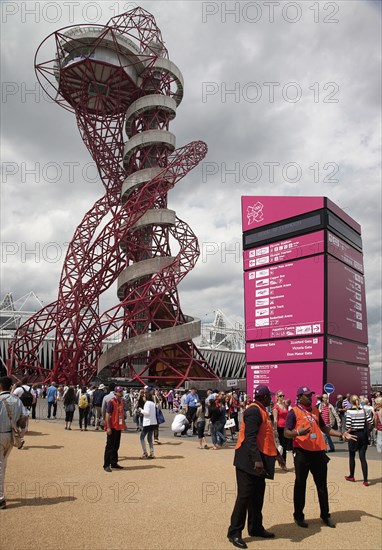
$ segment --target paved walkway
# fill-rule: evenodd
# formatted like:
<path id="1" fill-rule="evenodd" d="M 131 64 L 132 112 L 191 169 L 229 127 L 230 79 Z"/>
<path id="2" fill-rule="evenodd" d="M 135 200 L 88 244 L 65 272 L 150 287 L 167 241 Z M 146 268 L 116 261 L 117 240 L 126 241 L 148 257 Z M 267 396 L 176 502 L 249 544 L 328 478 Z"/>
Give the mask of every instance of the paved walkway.
<path id="1" fill-rule="evenodd" d="M 9 459 L 6 479 L 7 509 L 0 511 L 0 548 L 6 550 L 26 550 L 40 548 L 44 550 L 115 550 L 119 549 L 150 550 L 162 549 L 209 550 L 234 549 L 225 537 L 235 498 L 235 477 L 232 447 L 216 451 L 199 449 L 195 438 L 174 438 L 169 429 L 172 415 L 165 413 L 168 419 L 161 431 L 162 445 L 156 447 L 156 461 L 142 461 L 139 437 L 130 418 L 128 424 L 129 430 L 122 435 L 120 462 L 126 469 L 107 473 L 101 468 L 106 435 L 91 428 L 86 432 L 80 432 L 76 420 L 71 431 L 65 431 L 62 417 L 55 421 L 41 420 L 31 421 L 25 449 L 13 449 Z M 338 444 L 336 453 L 330 454 L 329 475 L 330 504 L 333 520 L 338 523 L 335 530 L 324 526 L 319 519 L 319 510 L 314 486 L 310 478 L 307 491 L 306 519 L 311 523 L 309 529 L 300 529 L 292 521 L 292 499 L 294 475 L 291 454 L 287 458 L 290 471 L 284 473 L 278 470 L 274 481 L 268 481 L 264 510 L 264 526 L 277 534 L 276 540 L 262 540 L 242 534 L 250 549 L 281 549 L 296 548 L 348 550 L 352 548 L 380 550 L 382 537 L 381 458 L 373 447 L 368 449 L 370 488 L 363 487 L 362 482 L 350 483 L 345 481 L 348 459 L 346 444 Z M 357 461 L 356 479 L 360 479 L 360 465 Z"/>

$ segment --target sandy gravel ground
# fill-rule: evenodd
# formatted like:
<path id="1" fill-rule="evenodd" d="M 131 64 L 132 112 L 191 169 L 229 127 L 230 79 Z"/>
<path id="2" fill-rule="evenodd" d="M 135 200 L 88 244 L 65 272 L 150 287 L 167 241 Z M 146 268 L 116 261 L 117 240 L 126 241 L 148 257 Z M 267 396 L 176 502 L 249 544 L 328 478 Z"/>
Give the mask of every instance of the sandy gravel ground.
<path id="1" fill-rule="evenodd" d="M 161 445 L 156 447 L 156 460 L 142 461 L 138 434 L 129 418 L 127 433 L 123 433 L 120 451 L 120 463 L 126 469 L 107 473 L 101 468 L 106 435 L 91 428 L 86 432 L 78 431 L 77 411 L 72 431 L 65 431 L 61 413 L 57 421 L 39 420 L 31 421 L 25 449 L 13 449 L 9 459 L 6 477 L 7 510 L 0 510 L 0 550 L 26 550 L 30 549 L 59 550 L 103 550 L 126 549 L 145 550 L 168 549 L 207 550 L 235 548 L 225 538 L 235 498 L 235 477 L 232 446 L 218 451 L 198 449 L 196 438 L 174 438 L 169 429 L 172 417 L 166 412 L 167 422 L 161 429 Z M 381 458 L 373 447 L 368 449 L 370 487 L 364 487 L 361 481 L 353 483 L 346 482 L 348 457 L 346 444 L 338 444 L 329 464 L 329 484 L 331 514 L 338 527 L 332 530 L 321 523 L 314 485 L 310 477 L 307 492 L 306 518 L 310 524 L 309 529 L 300 529 L 292 520 L 293 505 L 292 500 L 294 475 L 291 457 L 288 453 L 288 472 L 284 473 L 278 469 L 274 481 L 267 481 L 267 492 L 263 511 L 265 527 L 275 532 L 277 538 L 272 540 L 250 538 L 245 531 L 243 537 L 250 549 L 302 548 L 348 550 L 354 548 L 381 550 L 382 533 Z M 359 460 L 356 467 L 356 479 L 360 480 Z"/>

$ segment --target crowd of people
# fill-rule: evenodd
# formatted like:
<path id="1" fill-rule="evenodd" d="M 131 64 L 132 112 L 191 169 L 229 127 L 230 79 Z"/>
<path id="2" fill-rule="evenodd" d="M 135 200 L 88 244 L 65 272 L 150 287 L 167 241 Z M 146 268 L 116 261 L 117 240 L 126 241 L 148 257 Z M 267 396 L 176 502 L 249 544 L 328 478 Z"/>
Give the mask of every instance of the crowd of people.
<path id="1" fill-rule="evenodd" d="M 188 390 L 162 389 L 146 386 L 140 389 L 123 388 L 114 384 L 84 387 L 59 385 L 53 382 L 49 385 L 28 384 L 27 378 L 16 384 L 7 377 L 2 377 L 12 381 L 10 387 L 5 381 L 0 395 L 1 421 L 3 427 L 8 428 L 9 420 L 3 402 L 7 397 L 15 409 L 15 419 L 18 423 L 23 441 L 28 428 L 28 419 L 36 419 L 42 413 L 48 419 L 57 419 L 57 405 L 61 400 L 65 414 L 64 430 L 72 430 L 75 412 L 78 408 L 78 428 L 83 431 L 104 429 L 107 435 L 103 467 L 106 472 L 122 468 L 118 463 L 118 454 L 121 432 L 127 429 L 127 417 L 130 419 L 139 435 L 142 449 L 142 459 L 155 459 L 154 444 L 160 445 L 159 430 L 161 410 L 167 410 L 167 415 L 174 415 L 171 424 L 171 429 L 175 437 L 196 437 L 201 450 L 218 450 L 226 446 L 229 440 L 236 442 L 236 447 L 243 445 L 243 424 L 246 412 L 257 401 L 241 391 L 220 391 L 209 388 L 201 398 L 196 388 Z M 382 398 L 379 392 L 372 397 L 370 403 L 366 396 L 338 395 L 334 405 L 330 403 L 328 395 L 315 396 L 315 408 L 319 417 L 320 444 L 325 452 L 334 452 L 335 448 L 332 439 L 332 434 L 353 434 L 348 441 L 349 461 L 349 473 L 344 478 L 350 482 L 355 482 L 355 458 L 358 451 L 365 486 L 369 486 L 366 453 L 368 446 L 376 445 L 378 453 L 382 453 Z M 266 404 L 265 408 L 272 430 L 272 437 L 280 467 L 287 469 L 287 452 L 293 450 L 295 471 L 296 467 L 295 437 L 290 437 L 299 418 L 293 412 L 300 403 L 301 395 L 293 405 L 280 389 Z M 0 465 L 3 483 L 6 460 L 12 445 L 2 445 L 0 455 Z M 0 439 L 9 439 L 9 429 L 2 429 Z M 0 489 L 0 503 L 6 500 Z M 43 400 L 45 407 L 38 407 L 39 400 Z M 297 440 L 308 426 L 303 426 Z M 305 523 L 298 511 L 300 523 Z M 291 410 L 295 417 L 291 422 Z M 300 488 L 300 497 L 305 490 Z M 206 438 L 211 437 L 211 444 Z"/>

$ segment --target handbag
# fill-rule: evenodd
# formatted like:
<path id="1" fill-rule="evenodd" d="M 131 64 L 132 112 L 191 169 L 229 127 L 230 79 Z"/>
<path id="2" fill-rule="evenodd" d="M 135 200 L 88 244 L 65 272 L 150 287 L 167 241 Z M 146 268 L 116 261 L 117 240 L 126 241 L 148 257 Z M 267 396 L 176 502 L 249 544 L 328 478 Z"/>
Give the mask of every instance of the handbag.
<path id="1" fill-rule="evenodd" d="M 69 404 L 64 407 L 66 412 L 74 412 L 75 410 L 75 403 L 71 403 Z"/>
<path id="2" fill-rule="evenodd" d="M 6 398 L 1 398 L 1 399 L 5 406 L 9 420 L 10 420 L 11 426 L 12 445 L 19 449 L 23 447 L 24 443 L 24 439 L 22 437 L 20 429 L 15 423 L 13 419 L 13 416 L 11 412 L 11 409 L 8 403 Z"/>
<path id="3" fill-rule="evenodd" d="M 162 424 L 166 421 L 165 420 L 162 410 L 160 408 L 156 407 L 156 417 L 158 425 Z"/>
<path id="4" fill-rule="evenodd" d="M 367 436 L 373 431 L 374 425 L 374 421 L 373 421 L 371 425 L 367 420 L 367 417 L 366 412 L 367 411 L 363 410 L 365 417 L 365 424 L 364 429 Z M 374 420 L 374 416 L 373 419 Z"/>
<path id="5" fill-rule="evenodd" d="M 235 421 L 233 418 L 228 418 L 225 423 L 224 428 L 232 428 L 236 426 Z"/>

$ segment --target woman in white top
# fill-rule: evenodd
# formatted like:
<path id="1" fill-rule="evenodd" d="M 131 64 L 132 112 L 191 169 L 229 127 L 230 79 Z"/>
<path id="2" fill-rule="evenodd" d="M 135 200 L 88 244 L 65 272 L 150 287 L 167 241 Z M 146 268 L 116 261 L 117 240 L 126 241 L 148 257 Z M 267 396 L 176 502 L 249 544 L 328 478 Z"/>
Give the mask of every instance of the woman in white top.
<path id="1" fill-rule="evenodd" d="M 142 430 L 140 436 L 140 440 L 143 452 L 142 459 L 154 459 L 153 435 L 155 427 L 157 424 L 156 411 L 156 407 L 153 401 L 153 397 L 150 392 L 146 391 L 145 394 L 145 400 L 144 409 L 140 408 L 139 410 L 143 415 L 142 426 Z M 148 456 L 145 442 L 146 434 L 150 450 L 150 454 Z"/>

